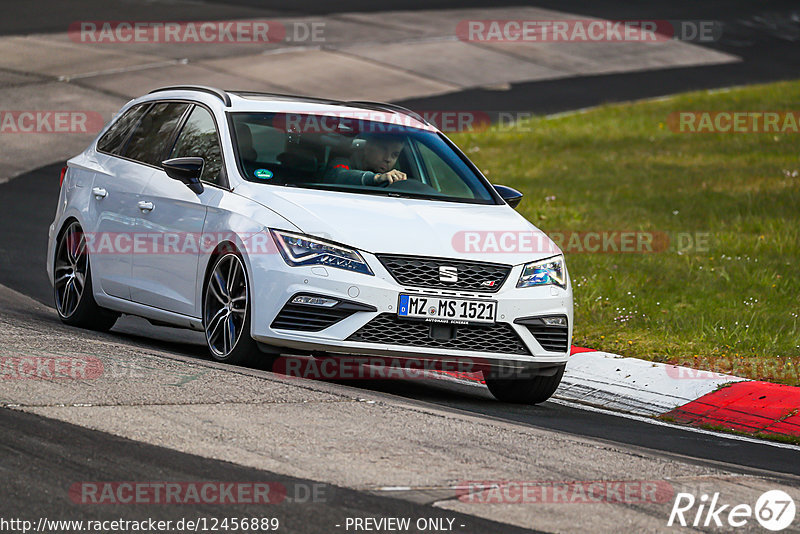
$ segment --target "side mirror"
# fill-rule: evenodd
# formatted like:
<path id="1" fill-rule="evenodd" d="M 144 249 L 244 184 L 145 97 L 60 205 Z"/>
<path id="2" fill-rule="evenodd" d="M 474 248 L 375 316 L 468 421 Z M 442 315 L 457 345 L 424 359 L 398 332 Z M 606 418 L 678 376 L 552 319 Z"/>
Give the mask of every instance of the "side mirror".
<path id="1" fill-rule="evenodd" d="M 183 157 L 166 160 L 162 162 L 162 166 L 168 176 L 185 184 L 196 194 L 200 194 L 204 191 L 204 187 L 200 179 L 204 166 L 204 162 L 203 158 L 197 157 Z"/>
<path id="2" fill-rule="evenodd" d="M 519 205 L 523 197 L 522 193 L 510 187 L 501 185 L 494 185 L 495 190 L 510 207 L 515 208 Z"/>

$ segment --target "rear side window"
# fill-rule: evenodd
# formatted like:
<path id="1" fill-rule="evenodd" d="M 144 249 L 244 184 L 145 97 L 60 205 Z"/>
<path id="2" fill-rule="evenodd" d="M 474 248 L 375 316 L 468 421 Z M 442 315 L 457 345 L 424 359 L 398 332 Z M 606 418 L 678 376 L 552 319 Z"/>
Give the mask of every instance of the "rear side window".
<path id="1" fill-rule="evenodd" d="M 128 135 L 137 123 L 146 110 L 149 104 L 140 104 L 131 108 L 115 121 L 103 136 L 99 140 L 97 144 L 97 149 L 102 152 L 113 154 L 119 154 Z"/>
<path id="2" fill-rule="evenodd" d="M 196 106 L 191 113 L 180 133 L 170 158 L 187 157 L 201 157 L 205 160 L 201 180 L 218 185 L 224 185 L 221 181 L 222 160 L 219 139 L 214 120 L 209 111 L 200 106 Z"/>
<path id="3" fill-rule="evenodd" d="M 156 166 L 160 166 L 167 148 L 172 139 L 175 130 L 183 114 L 188 108 L 190 104 L 180 103 L 157 103 L 150 108 L 138 124 L 132 134 L 123 155 L 131 159 Z"/>

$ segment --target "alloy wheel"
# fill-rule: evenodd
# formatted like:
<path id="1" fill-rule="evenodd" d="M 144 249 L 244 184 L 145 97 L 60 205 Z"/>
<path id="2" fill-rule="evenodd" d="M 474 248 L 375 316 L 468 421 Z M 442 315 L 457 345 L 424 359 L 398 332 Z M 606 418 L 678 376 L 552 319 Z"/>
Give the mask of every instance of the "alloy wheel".
<path id="1" fill-rule="evenodd" d="M 54 273 L 55 300 L 58 312 L 62 317 L 67 318 L 74 314 L 80 303 L 85 288 L 88 269 L 88 256 L 85 236 L 78 222 L 73 222 L 63 234 L 59 243 L 56 254 Z"/>
<path id="2" fill-rule="evenodd" d="M 234 350 L 244 329 L 248 307 L 248 290 L 246 277 L 242 261 L 236 254 L 226 254 L 219 259 L 214 267 L 207 285 L 204 308 L 204 323 L 207 341 L 209 347 L 216 357 L 224 360 Z"/>

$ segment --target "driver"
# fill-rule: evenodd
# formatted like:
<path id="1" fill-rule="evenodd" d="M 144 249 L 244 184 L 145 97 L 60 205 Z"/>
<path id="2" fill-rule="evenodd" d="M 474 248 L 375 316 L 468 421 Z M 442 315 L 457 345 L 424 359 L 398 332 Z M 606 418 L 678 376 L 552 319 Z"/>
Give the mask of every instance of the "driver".
<path id="1" fill-rule="evenodd" d="M 393 168 L 404 147 L 402 139 L 392 135 L 384 134 L 369 134 L 364 136 L 365 143 L 354 151 L 350 158 L 336 158 L 331 161 L 329 169 L 325 175 L 326 180 L 334 183 L 358 185 L 387 185 L 407 179 L 406 174 Z"/>

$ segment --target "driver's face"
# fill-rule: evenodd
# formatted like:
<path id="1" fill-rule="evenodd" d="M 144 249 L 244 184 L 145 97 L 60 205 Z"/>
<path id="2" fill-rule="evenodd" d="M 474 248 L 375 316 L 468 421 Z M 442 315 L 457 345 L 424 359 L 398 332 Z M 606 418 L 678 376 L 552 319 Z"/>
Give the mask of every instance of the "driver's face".
<path id="1" fill-rule="evenodd" d="M 394 166 L 403 148 L 403 143 L 398 141 L 369 140 L 364 147 L 363 158 L 364 170 L 367 170 L 378 173 L 384 173 L 390 171 Z"/>

